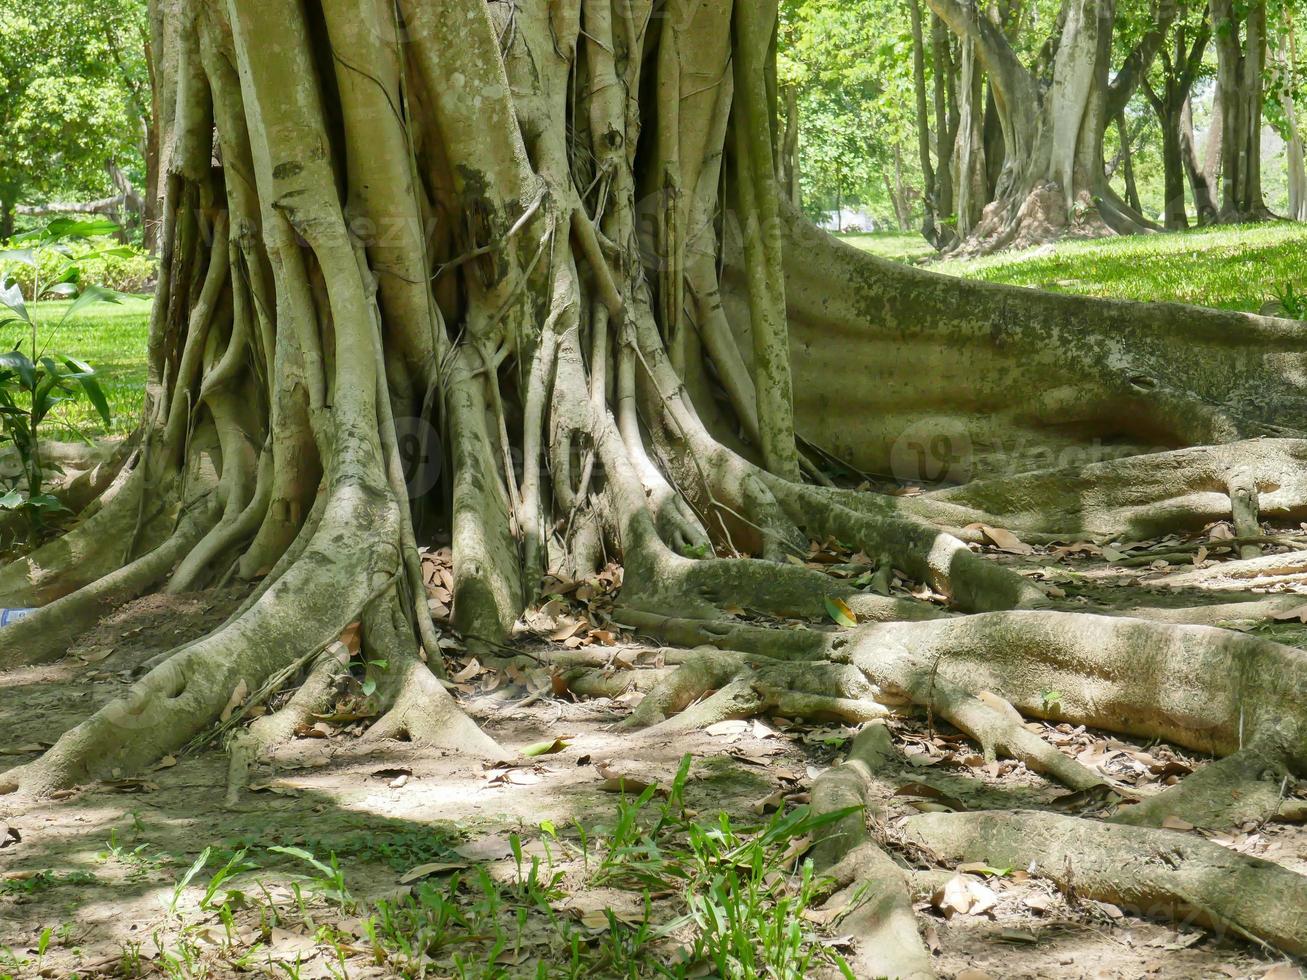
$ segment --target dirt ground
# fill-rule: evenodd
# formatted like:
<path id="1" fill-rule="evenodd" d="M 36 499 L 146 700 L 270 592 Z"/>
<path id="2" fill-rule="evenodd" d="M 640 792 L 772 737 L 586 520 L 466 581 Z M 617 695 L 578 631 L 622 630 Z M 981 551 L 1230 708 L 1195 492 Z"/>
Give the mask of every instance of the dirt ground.
<path id="1" fill-rule="evenodd" d="M 450 665 L 469 711 L 502 745 L 518 748 L 559 740 L 555 750 L 510 768 L 488 769 L 459 755 L 361 743 L 362 723 L 340 715 L 303 731 L 273 767 L 259 768 L 235 807 L 224 807 L 228 761 L 220 744 L 197 745 L 144 774 L 98 783 L 36 807 L 8 812 L 0 800 L 0 977 L 201 976 L 379 977 L 397 975 L 393 962 L 379 962 L 359 922 L 371 903 L 409 894 L 417 881 L 484 869 L 498 881 L 522 875 L 515 845 L 558 876 L 558 909 L 580 920 L 582 942 L 601 942 L 606 926 L 594 909 L 630 907 L 634 897 L 586 884 L 589 856 L 580 828 L 610 827 L 621 814 L 614 773 L 634 788 L 669 785 L 684 754 L 693 757 L 684 803 L 707 820 L 724 810 L 738 826 L 757 825 L 770 811 L 802 804 L 814 776 L 841 758 L 854 729 L 792 724 L 783 719 L 728 723 L 661 745 L 613 728 L 631 708 L 632 698 L 580 700 L 556 696 L 535 677 L 503 677 L 452 650 Z M 919 855 L 900 854 L 918 886 L 919 907 L 941 976 L 963 978 L 1290 978 L 1302 975 L 1281 956 L 1197 929 L 1135 918 L 1127 910 L 1062 894 L 1035 869 L 934 869 Z M 60 664 L 0 674 L 0 769 L 29 760 L 92 709 L 120 692 L 152 657 L 220 623 L 239 596 L 217 593 L 138 602 L 105 621 Z M 987 763 L 963 737 L 909 718 L 891 724 L 908 763 L 887 806 L 893 817 L 930 809 L 1052 808 L 1065 791 L 1013 763 Z M 1040 725 L 1047 738 L 1118 784 L 1148 794 L 1183 776 L 1205 762 L 1164 745 L 1143 745 L 1073 728 Z M 1174 568 L 1127 569 L 1069 563 L 1047 551 L 995 556 L 1097 604 L 1108 589 L 1119 604 L 1150 594 L 1148 578 Z M 1307 836 L 1302 827 L 1271 823 L 1214 837 L 1221 843 L 1307 873 Z M 358 910 L 304 892 L 305 861 L 268 847 L 299 848 L 325 862 L 335 854 Z M 206 897 L 219 866 L 241 850 L 257 867 L 242 871 L 240 890 L 263 895 L 226 921 Z M 433 963 L 428 976 L 545 976 L 528 941 L 526 952 L 499 952 L 494 965 L 446 973 Z M 802 923 L 835 949 L 843 942 L 837 920 L 812 909 Z M 964 913 L 940 896 L 960 874 L 974 900 Z M 654 653 L 618 636 L 612 650 L 625 664 Z M 1299 623 L 1268 625 L 1280 639 L 1298 639 Z M 324 922 L 355 942 L 322 943 Z M 210 859 L 188 879 L 188 873 L 207 848 Z"/>

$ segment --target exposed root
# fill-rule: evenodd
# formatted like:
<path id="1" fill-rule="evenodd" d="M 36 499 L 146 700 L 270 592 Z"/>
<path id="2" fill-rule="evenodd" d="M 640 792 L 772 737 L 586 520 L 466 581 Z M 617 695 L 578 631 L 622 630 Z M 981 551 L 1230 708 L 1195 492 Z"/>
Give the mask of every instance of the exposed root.
<path id="1" fill-rule="evenodd" d="M 1138 826 L 1162 827 L 1169 817 L 1204 829 L 1221 830 L 1253 824 L 1260 826 L 1280 813 L 1290 777 L 1282 752 L 1249 747 L 1205 766 L 1176 785 L 1134 805 L 1123 808 L 1112 818 L 1113 822 Z"/>
<path id="2" fill-rule="evenodd" d="M 814 814 L 833 814 L 853 807 L 852 811 L 824 829 L 811 854 L 816 869 L 845 886 L 826 902 L 828 908 L 850 908 L 839 920 L 839 928 L 854 935 L 858 941 L 851 965 L 858 977 L 934 978 L 935 974 L 930 954 L 920 934 L 904 872 L 868 833 L 868 821 L 883 827 L 884 815 L 873 807 L 870 791 L 882 767 L 895 754 L 885 725 L 872 723 L 856 736 L 847 760 L 817 777 L 811 795 Z"/>
<path id="3" fill-rule="evenodd" d="M 1238 853 L 1197 836 L 1166 830 L 1111 825 L 1048 813 L 1024 812 L 928 813 L 907 818 L 899 828 L 903 839 L 947 862 L 983 861 L 995 867 L 1031 868 L 1055 882 L 1066 894 L 1114 903 L 1132 914 L 1202 925 L 1220 935 L 1232 934 L 1295 956 L 1307 952 L 1307 928 L 1299 911 L 1307 905 L 1307 879 L 1269 861 Z"/>
<path id="4" fill-rule="evenodd" d="M 312 724 L 314 716 L 329 711 L 340 677 L 347 672 L 352 653 L 344 643 L 336 642 L 321 654 L 311 666 L 304 680 L 287 702 L 276 711 L 255 720 L 248 728 L 239 729 L 228 742 L 228 776 L 225 805 L 230 808 L 238 805 L 241 794 L 247 785 L 250 766 L 290 740 L 299 727 Z"/>

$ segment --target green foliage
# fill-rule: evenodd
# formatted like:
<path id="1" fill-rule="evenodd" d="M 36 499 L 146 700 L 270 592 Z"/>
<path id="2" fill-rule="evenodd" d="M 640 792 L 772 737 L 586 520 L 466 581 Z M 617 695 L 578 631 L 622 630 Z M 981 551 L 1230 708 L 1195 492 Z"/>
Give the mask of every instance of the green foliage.
<path id="1" fill-rule="evenodd" d="M 137 294 L 145 291 L 155 276 L 157 264 L 154 258 L 139 248 L 120 245 L 108 238 L 96 237 L 85 241 L 86 249 L 76 262 L 82 286 L 92 285 L 122 293 Z M 0 282 L 8 280 L 16 284 L 27 297 L 32 295 L 38 281 L 51 284 L 59 283 L 67 257 L 54 251 L 42 251 L 37 257 L 37 265 L 15 258 L 4 258 L 11 251 L 22 253 L 21 243 L 12 243 L 0 252 Z"/>
<path id="2" fill-rule="evenodd" d="M 55 196 L 100 197 L 114 191 L 105 170 L 109 161 L 117 161 L 140 186 L 143 124 L 149 106 L 148 71 L 144 57 L 148 29 L 144 0 L 0 0 L 0 211 L 17 204 L 50 199 Z"/>
<path id="3" fill-rule="evenodd" d="M 1298 320 L 1307 320 L 1307 296 L 1297 290 L 1292 282 L 1286 282 L 1282 288 L 1275 291 L 1274 309 L 1266 311 L 1275 315 Z"/>
<path id="4" fill-rule="evenodd" d="M 11 314 L 0 319 L 0 329 L 19 332 L 12 350 L 0 354 L 0 433 L 16 450 L 22 464 L 21 482 L 0 495 L 0 509 L 23 511 L 34 534 L 44 529 L 44 515 L 64 509 L 58 499 L 43 491 L 47 473 L 40 454 L 40 428 L 52 410 L 65 401 L 82 395 L 93 405 L 107 427 L 111 421 L 110 406 L 92 367 L 73 356 L 52 352 L 50 343 L 72 315 L 98 303 L 119 301 L 116 293 L 98 286 L 82 286 L 79 260 L 86 252 L 75 247 L 90 238 L 113 230 L 113 223 L 59 219 L 14 241 L 24 247 L 3 252 L 4 258 L 27 265 L 35 271 L 28 295 L 13 281 L 0 283 L 0 304 Z M 52 327 L 27 308 L 27 302 L 51 295 L 72 300 Z M 49 284 L 39 276 L 41 263 L 53 257 L 59 275 Z"/>
<path id="5" fill-rule="evenodd" d="M 1307 246 L 1307 225 L 1287 223 L 1202 228 L 1186 232 L 1060 243 L 1029 251 L 1006 253 L 975 260 L 949 260 L 930 264 L 930 270 L 967 278 L 1082 295 L 1153 302 L 1168 301 L 1255 313 L 1288 282 L 1301 282 L 1303 249 Z"/>

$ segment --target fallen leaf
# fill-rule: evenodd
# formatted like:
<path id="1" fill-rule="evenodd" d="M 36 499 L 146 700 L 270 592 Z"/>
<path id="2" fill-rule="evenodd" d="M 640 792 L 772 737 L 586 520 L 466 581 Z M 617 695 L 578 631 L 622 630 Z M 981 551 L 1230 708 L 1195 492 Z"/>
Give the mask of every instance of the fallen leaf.
<path id="1" fill-rule="evenodd" d="M 660 787 L 656 778 L 651 779 L 643 775 L 637 775 L 607 763 L 597 763 L 595 768 L 602 780 L 599 787 L 600 791 L 640 795 L 650 788 L 656 788 L 660 794 L 665 794 L 665 790 Z"/>
<path id="2" fill-rule="evenodd" d="M 998 896 L 994 891 L 975 879 L 962 875 L 956 875 L 932 895 L 932 905 L 942 913 L 946 919 L 958 914 L 975 916 L 982 914 L 995 906 L 998 901 Z"/>
<path id="3" fill-rule="evenodd" d="M 105 649 L 94 650 L 79 654 L 78 659 L 88 664 L 92 664 L 101 662 L 109 658 L 114 652 L 114 648 L 103 648 Z"/>
<path id="4" fill-rule="evenodd" d="M 1161 826 L 1165 829 L 1169 829 L 1184 832 L 1195 830 L 1195 825 L 1176 816 L 1172 815 L 1168 815 L 1162 822 Z"/>
<path id="5" fill-rule="evenodd" d="M 1010 531 L 982 524 L 977 527 L 988 541 L 999 550 L 1013 554 L 1024 555 L 1034 554 L 1033 547 L 1021 541 L 1018 536 Z"/>
<path id="6" fill-rule="evenodd" d="M 757 801 L 750 806 L 754 813 L 765 814 L 774 812 L 780 809 L 784 801 L 784 797 L 782 791 L 778 789 L 767 796 Z"/>
<path id="7" fill-rule="evenodd" d="M 1031 931 L 1009 928 L 1005 928 L 1000 931 L 999 938 L 1004 941 L 1019 943 L 1034 944 L 1039 942 L 1038 936 Z"/>
<path id="8" fill-rule="evenodd" d="M 857 619 L 856 615 L 844 600 L 838 597 L 827 596 L 824 601 L 826 610 L 832 621 L 838 625 L 847 628 L 853 628 L 857 626 Z"/>
<path id="9" fill-rule="evenodd" d="M 467 869 L 468 862 L 438 862 L 423 864 L 415 867 L 404 873 L 399 879 L 399 884 L 409 884 L 415 881 L 435 875 L 453 871 Z"/>
<path id="10" fill-rule="evenodd" d="M 1284 963 L 1274 966 L 1262 975 L 1262 980 L 1303 980 L 1304 975 L 1298 967 L 1288 963 Z"/>
<path id="11" fill-rule="evenodd" d="M 570 736 L 560 736 L 551 740 L 535 743 L 524 748 L 522 754 L 528 757 L 534 757 L 562 752 L 570 745 Z"/>
<path id="12" fill-rule="evenodd" d="M 475 657 L 466 664 L 464 668 L 452 676 L 450 679 L 456 682 L 465 683 L 476 678 L 487 671 Z"/>
<path id="13" fill-rule="evenodd" d="M 704 732 L 710 736 L 738 738 L 751 730 L 750 722 L 739 720 L 726 720 L 709 725 Z"/>
<path id="14" fill-rule="evenodd" d="M 172 755 L 166 755 L 153 767 L 156 771 L 173 767 L 177 765 L 178 761 L 176 757 Z"/>

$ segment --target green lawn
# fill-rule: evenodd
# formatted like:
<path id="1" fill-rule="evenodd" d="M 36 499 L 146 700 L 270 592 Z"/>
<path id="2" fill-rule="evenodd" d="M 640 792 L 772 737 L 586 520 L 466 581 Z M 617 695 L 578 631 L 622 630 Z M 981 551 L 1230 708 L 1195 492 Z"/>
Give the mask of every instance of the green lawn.
<path id="1" fill-rule="evenodd" d="M 885 259 L 909 262 L 925 259 L 934 255 L 934 249 L 916 232 L 907 233 L 894 231 L 892 232 L 852 233 L 837 236 L 843 241 L 861 250 Z"/>
<path id="2" fill-rule="evenodd" d="M 933 271 L 968 278 L 1084 295 L 1149 301 L 1168 300 L 1255 313 L 1290 281 L 1301 291 L 1307 284 L 1307 224 L 1278 223 L 1195 230 L 1187 232 L 1073 242 L 975 259 L 937 261 L 925 266 Z M 868 236 L 847 239 L 860 248 Z M 878 254 L 895 257 L 875 248 Z"/>
<path id="3" fill-rule="evenodd" d="M 138 423 L 143 402 L 146 373 L 148 327 L 152 297 L 126 297 L 120 305 L 106 304 L 90 308 L 70 319 L 56 332 L 54 328 L 67 307 L 66 303 L 44 302 L 30 308 L 40 324 L 42 342 L 50 350 L 76 357 L 89 363 L 96 370 L 110 406 L 112 417 L 111 434 L 129 433 Z M 106 429 L 90 403 L 83 398 L 58 407 L 48 421 L 50 437 L 64 439 L 102 435 Z M 2 338 L 10 347 L 21 338 L 25 350 L 30 346 L 27 339 L 16 334 Z"/>

